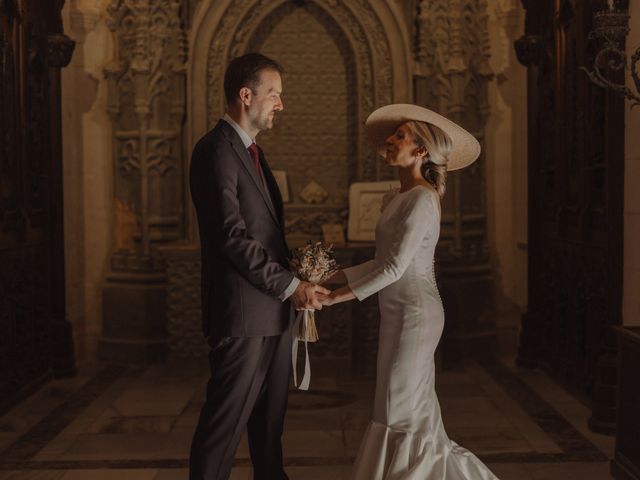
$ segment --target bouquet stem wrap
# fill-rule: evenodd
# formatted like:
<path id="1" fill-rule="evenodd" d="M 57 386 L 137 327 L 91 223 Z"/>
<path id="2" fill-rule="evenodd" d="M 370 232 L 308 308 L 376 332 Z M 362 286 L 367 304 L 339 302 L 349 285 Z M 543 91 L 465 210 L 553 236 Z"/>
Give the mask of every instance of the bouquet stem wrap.
<path id="1" fill-rule="evenodd" d="M 292 361 L 294 380 L 294 385 L 301 390 L 308 390 L 310 382 L 311 373 L 308 346 L 308 342 L 316 342 L 319 338 L 315 322 L 315 310 L 305 310 L 298 313 L 293 331 Z M 319 283 L 327 278 L 337 270 L 337 263 L 332 257 L 331 246 L 327 248 L 323 247 L 321 241 L 314 244 L 310 243 L 305 247 L 296 249 L 292 252 L 291 268 L 298 278 L 314 283 Z M 297 366 L 298 344 L 301 340 L 305 345 L 305 370 L 299 388 L 297 380 Z"/>

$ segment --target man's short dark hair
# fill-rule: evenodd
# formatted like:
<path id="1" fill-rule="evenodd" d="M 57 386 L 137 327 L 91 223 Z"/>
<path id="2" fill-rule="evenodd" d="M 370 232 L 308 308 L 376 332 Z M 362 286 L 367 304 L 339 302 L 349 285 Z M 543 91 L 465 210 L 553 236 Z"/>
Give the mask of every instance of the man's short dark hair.
<path id="1" fill-rule="evenodd" d="M 239 90 L 244 87 L 248 87 L 255 93 L 256 90 L 260 83 L 260 71 L 267 69 L 274 70 L 281 74 L 285 72 L 283 68 L 277 61 L 258 53 L 249 53 L 233 59 L 228 66 L 224 78 L 224 87 L 226 100 L 228 105 L 232 105 L 238 98 Z"/>

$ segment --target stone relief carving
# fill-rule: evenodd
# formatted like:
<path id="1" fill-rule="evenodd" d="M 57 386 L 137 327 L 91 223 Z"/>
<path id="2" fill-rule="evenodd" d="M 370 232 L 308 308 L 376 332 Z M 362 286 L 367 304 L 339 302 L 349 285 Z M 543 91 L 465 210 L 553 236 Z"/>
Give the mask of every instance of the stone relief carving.
<path id="1" fill-rule="evenodd" d="M 417 47 L 415 55 L 419 74 L 433 79 L 433 86 L 438 90 L 432 95 L 439 97 L 444 96 L 449 105 L 456 106 L 464 105 L 467 86 L 476 82 L 482 84 L 478 88 L 486 87 L 486 82 L 493 76 L 489 65 L 490 43 L 487 23 L 488 17 L 486 0 L 422 0 L 419 5 L 418 19 L 420 28 L 417 33 Z M 464 75 L 464 83 L 460 89 L 450 80 L 452 75 Z"/>
<path id="2" fill-rule="evenodd" d="M 177 0 L 113 0 L 108 9 L 109 18 L 108 25 L 115 35 L 117 57 L 104 69 L 108 82 L 108 108 L 113 124 L 115 171 L 114 188 L 116 200 L 130 206 L 135 214 L 140 233 L 133 240 L 134 250 L 128 253 L 134 257 L 153 256 L 157 244 L 180 238 L 183 206 L 182 193 L 182 170 L 183 160 L 182 141 L 185 106 L 185 80 L 187 43 L 181 15 L 181 2 Z M 121 257 L 124 253 L 116 252 L 117 265 L 123 265 Z M 155 264 L 146 260 L 141 265 Z"/>
<path id="3" fill-rule="evenodd" d="M 329 194 L 319 183 L 312 179 L 301 192 L 300 196 L 305 203 L 311 204 L 324 203 L 329 195 Z"/>
<path id="4" fill-rule="evenodd" d="M 488 28 L 488 4 L 486 0 L 421 0 L 418 5 L 418 26 L 415 56 L 419 82 L 418 101 L 426 106 L 434 109 L 464 126 L 475 135 L 482 144 L 484 140 L 484 127 L 490 112 L 487 85 L 493 75 L 489 62 L 490 52 L 490 42 Z M 482 156 L 472 167 L 448 176 L 448 197 L 453 198 L 453 204 L 446 205 L 456 213 L 453 224 L 453 237 L 449 254 L 450 258 L 465 259 L 475 263 L 488 261 L 488 248 L 486 242 L 486 233 L 484 185 L 484 161 Z M 473 238 L 463 235 L 465 228 L 479 228 L 482 234 Z M 474 225 L 465 225 L 463 219 L 465 214 L 475 214 Z"/>

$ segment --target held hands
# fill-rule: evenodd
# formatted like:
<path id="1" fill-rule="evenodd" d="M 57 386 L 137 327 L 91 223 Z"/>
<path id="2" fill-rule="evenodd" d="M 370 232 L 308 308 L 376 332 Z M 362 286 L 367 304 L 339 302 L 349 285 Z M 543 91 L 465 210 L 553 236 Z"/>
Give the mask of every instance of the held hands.
<path id="1" fill-rule="evenodd" d="M 332 291 L 327 295 L 323 296 L 321 300 L 323 306 L 331 306 L 343 302 L 352 300 L 356 298 L 354 293 L 349 285 L 344 286 Z"/>
<path id="2" fill-rule="evenodd" d="M 347 283 L 347 278 L 342 270 L 339 270 L 331 276 L 323 281 L 318 285 L 305 281 L 301 281 L 297 288 L 291 296 L 291 300 L 294 307 L 297 311 L 308 309 L 321 310 L 323 306 L 329 306 L 356 298 L 350 287 L 347 285 L 332 291 L 322 286 L 328 283 L 334 284 Z"/>
<path id="3" fill-rule="evenodd" d="M 297 311 L 308 309 L 321 310 L 323 306 L 323 301 L 331 292 L 327 289 L 319 285 L 304 281 L 301 281 L 297 288 L 291 296 L 291 300 L 294 307 Z"/>

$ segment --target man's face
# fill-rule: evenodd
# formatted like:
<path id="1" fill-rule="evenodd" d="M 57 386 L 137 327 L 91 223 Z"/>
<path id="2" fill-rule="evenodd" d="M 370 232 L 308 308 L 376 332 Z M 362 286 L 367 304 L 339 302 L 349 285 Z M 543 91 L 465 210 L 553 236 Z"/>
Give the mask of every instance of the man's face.
<path id="1" fill-rule="evenodd" d="M 260 82 L 257 88 L 252 93 L 250 102 L 248 104 L 248 116 L 254 128 L 260 131 L 272 128 L 275 112 L 283 110 L 283 104 L 281 99 L 282 89 L 282 82 L 280 74 L 276 70 L 266 69 L 260 72 Z"/>

